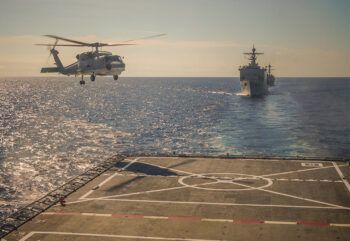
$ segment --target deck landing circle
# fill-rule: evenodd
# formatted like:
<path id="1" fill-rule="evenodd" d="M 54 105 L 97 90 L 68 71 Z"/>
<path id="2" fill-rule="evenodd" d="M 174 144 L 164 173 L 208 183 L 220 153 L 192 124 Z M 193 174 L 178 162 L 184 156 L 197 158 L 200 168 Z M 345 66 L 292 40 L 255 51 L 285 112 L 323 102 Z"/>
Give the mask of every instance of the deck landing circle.
<path id="1" fill-rule="evenodd" d="M 272 185 L 273 181 L 269 178 L 261 176 L 252 175 L 239 173 L 203 173 L 201 174 L 196 174 L 179 178 L 178 182 L 182 185 L 191 188 L 206 190 L 215 191 L 244 191 L 262 189 L 266 188 Z M 239 183 L 240 180 L 247 180 L 264 181 L 263 185 L 257 186 L 257 187 Z M 218 184 L 232 184 L 232 186 L 240 186 L 243 188 L 218 188 L 204 187 L 208 185 L 213 185 L 213 184 L 217 185 Z M 191 179 L 206 179 L 213 180 L 212 182 L 208 182 L 200 184 L 191 184 L 185 182 Z M 235 177 L 229 177 L 232 176 L 237 176 Z"/>

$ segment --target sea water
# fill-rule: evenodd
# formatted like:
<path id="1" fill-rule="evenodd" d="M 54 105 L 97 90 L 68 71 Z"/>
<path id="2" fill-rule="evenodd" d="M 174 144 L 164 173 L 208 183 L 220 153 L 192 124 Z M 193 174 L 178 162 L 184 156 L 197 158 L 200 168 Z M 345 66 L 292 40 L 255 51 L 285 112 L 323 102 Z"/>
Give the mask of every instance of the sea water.
<path id="1" fill-rule="evenodd" d="M 225 154 L 240 155 L 321 157 L 350 158 L 350 78 L 277 78 L 275 87 L 271 88 L 269 95 L 262 98 L 252 98 L 240 96 L 239 78 L 120 78 L 117 82 L 110 78 L 98 77 L 95 82 L 87 81 L 85 86 L 80 86 L 78 79 L 68 77 L 30 78 L 0 78 L 0 217 L 36 199 L 80 173 L 112 155 L 119 153 L 142 153 L 155 154 L 178 153 L 212 155 Z"/>

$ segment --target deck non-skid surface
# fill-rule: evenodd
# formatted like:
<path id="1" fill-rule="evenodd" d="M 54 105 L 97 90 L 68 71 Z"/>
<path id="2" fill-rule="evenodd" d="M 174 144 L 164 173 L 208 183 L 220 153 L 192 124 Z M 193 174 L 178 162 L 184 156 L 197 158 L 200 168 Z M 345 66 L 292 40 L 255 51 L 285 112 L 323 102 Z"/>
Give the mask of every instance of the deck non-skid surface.
<path id="1" fill-rule="evenodd" d="M 45 240 L 199 240 L 350 240 L 350 189 L 348 181 L 350 170 L 346 163 L 325 161 L 246 159 L 192 158 L 168 157 L 135 157 L 119 162 L 116 167 L 103 174 L 67 198 L 65 207 L 58 205 L 37 217 L 6 237 L 5 240 L 19 240 L 24 241 Z"/>

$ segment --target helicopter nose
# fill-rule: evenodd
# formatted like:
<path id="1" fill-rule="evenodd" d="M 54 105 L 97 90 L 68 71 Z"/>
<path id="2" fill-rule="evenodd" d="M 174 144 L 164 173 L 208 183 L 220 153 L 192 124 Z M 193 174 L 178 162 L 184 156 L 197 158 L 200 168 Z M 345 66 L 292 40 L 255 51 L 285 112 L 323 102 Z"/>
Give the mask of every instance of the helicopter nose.
<path id="1" fill-rule="evenodd" d="M 122 62 L 116 61 L 112 61 L 114 62 L 111 62 L 112 67 L 115 68 L 125 68 L 125 64 Z"/>

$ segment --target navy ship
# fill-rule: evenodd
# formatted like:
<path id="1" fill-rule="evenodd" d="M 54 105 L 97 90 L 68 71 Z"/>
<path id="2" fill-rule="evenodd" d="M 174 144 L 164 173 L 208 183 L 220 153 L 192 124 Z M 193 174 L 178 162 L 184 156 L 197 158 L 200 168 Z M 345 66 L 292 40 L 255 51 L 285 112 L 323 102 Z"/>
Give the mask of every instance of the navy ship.
<path id="1" fill-rule="evenodd" d="M 256 97 L 263 96 L 268 93 L 268 86 L 267 73 L 266 69 L 259 66 L 257 62 L 257 55 L 260 55 L 264 53 L 257 53 L 253 44 L 252 52 L 244 53 L 244 54 L 249 56 L 250 64 L 246 65 L 239 68 L 240 74 L 240 81 L 242 94 L 247 96 Z"/>

